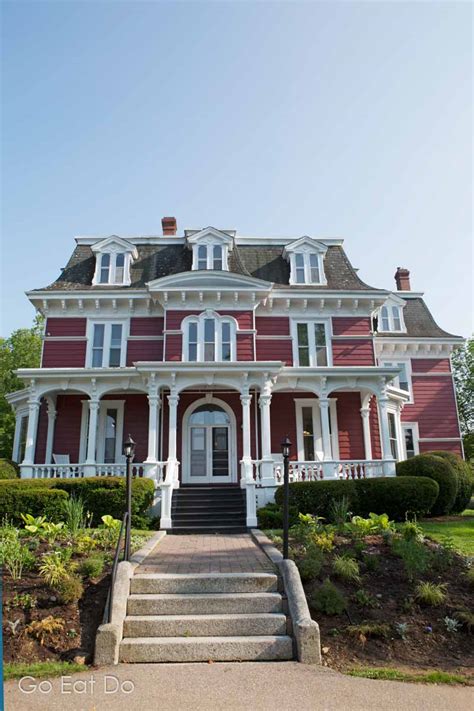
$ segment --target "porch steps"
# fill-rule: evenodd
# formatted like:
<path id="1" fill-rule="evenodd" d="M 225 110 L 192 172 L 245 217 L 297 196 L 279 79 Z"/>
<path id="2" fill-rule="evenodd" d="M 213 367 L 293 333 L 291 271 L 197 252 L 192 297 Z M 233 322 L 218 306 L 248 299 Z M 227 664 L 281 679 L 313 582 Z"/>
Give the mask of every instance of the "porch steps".
<path id="1" fill-rule="evenodd" d="M 217 532 L 234 533 L 244 532 L 246 528 L 246 514 L 245 491 L 237 487 L 221 486 L 202 487 L 196 486 L 186 486 L 174 491 L 172 509 L 172 529 L 167 533 L 213 533 Z"/>
<path id="2" fill-rule="evenodd" d="M 278 590 L 278 577 L 271 573 L 206 573 L 202 574 L 137 574 L 132 578 L 118 661 L 133 663 L 232 661 L 287 660 L 294 658 L 293 640 L 288 632 L 289 624 L 284 610 L 285 602 Z"/>

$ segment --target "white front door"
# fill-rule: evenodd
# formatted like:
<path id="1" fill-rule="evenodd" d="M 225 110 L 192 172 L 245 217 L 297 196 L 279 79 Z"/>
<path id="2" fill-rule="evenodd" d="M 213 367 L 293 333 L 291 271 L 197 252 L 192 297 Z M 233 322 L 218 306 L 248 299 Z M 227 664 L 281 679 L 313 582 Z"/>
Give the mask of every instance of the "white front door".
<path id="1" fill-rule="evenodd" d="M 186 430 L 186 449 L 187 455 L 185 459 L 186 465 L 183 470 L 183 483 L 207 484 L 232 482 L 232 442 L 233 436 L 231 419 L 226 411 L 218 405 L 210 403 L 198 406 L 187 419 Z"/>

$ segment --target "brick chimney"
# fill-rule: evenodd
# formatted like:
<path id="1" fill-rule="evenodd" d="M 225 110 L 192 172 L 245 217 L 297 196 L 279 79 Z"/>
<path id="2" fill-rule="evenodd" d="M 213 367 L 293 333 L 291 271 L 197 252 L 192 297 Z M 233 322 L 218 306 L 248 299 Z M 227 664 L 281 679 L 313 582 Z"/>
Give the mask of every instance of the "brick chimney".
<path id="1" fill-rule="evenodd" d="M 398 267 L 394 277 L 397 285 L 397 290 L 402 291 L 411 291 L 410 280 L 410 272 L 407 268 Z"/>
<path id="2" fill-rule="evenodd" d="M 161 223 L 162 221 L 162 231 L 164 236 L 176 235 L 177 231 L 177 222 L 175 217 L 163 217 Z"/>

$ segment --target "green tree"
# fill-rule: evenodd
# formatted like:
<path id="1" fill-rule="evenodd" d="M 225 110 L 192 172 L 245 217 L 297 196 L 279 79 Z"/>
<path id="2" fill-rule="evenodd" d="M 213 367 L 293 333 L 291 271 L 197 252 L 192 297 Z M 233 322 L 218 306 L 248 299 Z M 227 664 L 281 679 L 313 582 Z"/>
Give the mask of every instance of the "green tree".
<path id="1" fill-rule="evenodd" d="M 469 338 L 462 348 L 455 350 L 452 357 L 453 373 L 456 390 L 461 431 L 463 438 L 466 459 L 470 460 L 474 458 L 474 338 Z"/>
<path id="2" fill-rule="evenodd" d="M 15 416 L 5 397 L 8 393 L 22 389 L 26 385 L 14 373 L 15 369 L 40 367 L 43 326 L 44 318 L 40 315 L 36 315 L 32 328 L 28 329 L 19 329 L 13 332 L 9 338 L 0 338 L 0 457 L 11 458 L 15 425 Z"/>

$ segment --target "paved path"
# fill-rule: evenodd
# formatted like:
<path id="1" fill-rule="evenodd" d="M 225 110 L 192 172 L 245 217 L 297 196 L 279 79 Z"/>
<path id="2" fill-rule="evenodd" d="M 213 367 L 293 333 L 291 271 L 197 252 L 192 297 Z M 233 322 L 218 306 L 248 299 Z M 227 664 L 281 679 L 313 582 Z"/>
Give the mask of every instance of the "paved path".
<path id="1" fill-rule="evenodd" d="M 306 666 L 293 662 L 252 662 L 240 663 L 141 665 L 121 665 L 74 675 L 65 680 L 75 682 L 75 690 L 69 685 L 63 690 L 70 693 L 60 693 L 61 679 L 53 679 L 51 692 L 24 694 L 18 689 L 18 681 L 6 682 L 6 711 L 128 711 L 135 708 L 144 711 L 381 711 L 466 711 L 472 707 L 474 692 L 472 688 L 399 683 L 348 677 L 324 668 Z M 117 683 L 125 682 L 124 691 L 133 687 L 131 692 L 103 693 L 106 676 L 109 692 L 117 687 Z M 95 681 L 91 691 L 90 678 Z"/>
<path id="2" fill-rule="evenodd" d="M 193 535 L 167 535 L 160 541 L 136 572 L 177 573 L 210 573 L 270 572 L 274 569 L 272 564 L 264 553 L 255 543 L 249 534 L 231 534 Z"/>

